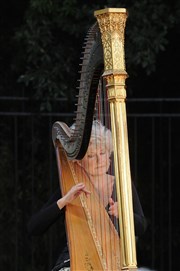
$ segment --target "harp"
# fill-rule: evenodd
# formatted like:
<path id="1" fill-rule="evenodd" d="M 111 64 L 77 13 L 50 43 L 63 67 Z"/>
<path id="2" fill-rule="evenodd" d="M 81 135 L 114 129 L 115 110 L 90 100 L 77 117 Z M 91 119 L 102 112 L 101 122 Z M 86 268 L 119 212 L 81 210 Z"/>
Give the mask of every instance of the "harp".
<path id="1" fill-rule="evenodd" d="M 73 130 L 68 127 L 65 123 L 58 121 L 54 123 L 52 130 L 52 136 L 56 152 L 57 162 L 59 173 L 60 185 L 62 194 L 66 194 L 73 185 L 83 181 L 92 194 L 87 198 L 82 194 L 78 197 L 70 204 L 66 206 L 66 221 L 68 241 L 70 253 L 71 271 L 78 270 L 102 270 L 106 271 L 125 270 L 137 270 L 135 240 L 132 199 L 131 180 L 129 158 L 128 138 L 125 101 L 126 97 L 125 82 L 127 75 L 125 68 L 124 47 L 124 34 L 127 15 L 126 9 L 120 9 L 108 8 L 94 12 L 97 21 L 90 29 L 87 35 L 85 43 L 83 56 L 77 108 L 75 124 Z M 98 100 L 100 96 L 99 89 L 103 89 L 103 102 L 107 103 L 108 113 L 108 122 L 112 131 L 113 145 L 114 168 L 117 200 L 118 206 L 118 218 L 119 231 L 115 226 L 109 216 L 105 207 L 92 183 L 83 168 L 78 163 L 74 162 L 82 159 L 85 155 L 89 144 L 93 120 L 96 113 Z M 102 122 L 105 117 L 99 114 Z"/>

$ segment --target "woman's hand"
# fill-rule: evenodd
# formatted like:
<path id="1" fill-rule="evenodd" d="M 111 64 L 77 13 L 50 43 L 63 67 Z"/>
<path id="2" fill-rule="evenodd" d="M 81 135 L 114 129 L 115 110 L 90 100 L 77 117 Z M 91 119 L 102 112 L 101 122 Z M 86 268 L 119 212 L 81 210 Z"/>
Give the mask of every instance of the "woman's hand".
<path id="1" fill-rule="evenodd" d="M 62 197 L 62 198 L 57 201 L 57 204 L 60 209 L 61 209 L 75 199 L 82 193 L 84 193 L 87 197 L 91 192 L 86 189 L 85 184 L 81 183 L 79 183 L 75 185 L 67 192 L 67 194 Z"/>
<path id="2" fill-rule="evenodd" d="M 114 201 L 111 197 L 109 200 L 109 204 L 110 206 L 108 212 L 109 214 L 116 217 L 117 219 L 118 217 L 118 204 L 119 203 L 115 202 Z"/>

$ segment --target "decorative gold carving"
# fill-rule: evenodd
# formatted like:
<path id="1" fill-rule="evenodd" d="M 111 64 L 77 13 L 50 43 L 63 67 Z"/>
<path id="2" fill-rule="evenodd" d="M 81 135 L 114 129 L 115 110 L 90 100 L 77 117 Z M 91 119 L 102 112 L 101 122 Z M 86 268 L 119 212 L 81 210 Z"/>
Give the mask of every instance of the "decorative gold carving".
<path id="1" fill-rule="evenodd" d="M 118 101 L 124 102 L 124 101 L 126 98 L 126 93 L 125 84 L 126 74 L 123 75 L 125 76 L 118 74 L 111 74 L 106 76 L 108 93 L 108 100 L 111 101 L 117 100 Z"/>
<path id="2" fill-rule="evenodd" d="M 92 267 L 91 259 L 90 259 L 88 251 L 86 251 L 84 255 L 84 259 L 85 259 L 84 265 L 87 271 L 91 271 L 94 270 L 93 265 Z"/>
<path id="3" fill-rule="evenodd" d="M 125 9 L 105 9 L 104 12 L 106 13 L 100 12 L 95 12 L 95 15 L 97 19 L 101 33 L 102 43 L 103 44 L 104 56 L 105 71 L 116 70 L 120 72 L 125 70 L 124 48 L 124 32 L 127 15 Z M 107 11 L 111 11 L 107 13 L 106 14 Z"/>

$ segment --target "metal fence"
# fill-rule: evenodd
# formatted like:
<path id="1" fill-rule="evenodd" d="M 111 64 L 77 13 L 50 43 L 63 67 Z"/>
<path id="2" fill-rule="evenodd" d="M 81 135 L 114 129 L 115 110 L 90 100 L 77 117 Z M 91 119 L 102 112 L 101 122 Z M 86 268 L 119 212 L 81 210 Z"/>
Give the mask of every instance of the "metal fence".
<path id="1" fill-rule="evenodd" d="M 53 260 L 53 256 L 56 249 L 55 243 L 61 242 L 60 224 L 55 225 L 47 232 L 40 236 L 30 237 L 27 232 L 27 224 L 31 215 L 43 205 L 58 185 L 58 180 L 55 155 L 51 138 L 51 131 L 54 121 L 61 120 L 71 122 L 74 113 L 65 114 L 55 113 L 32 113 L 26 103 L 25 99 L 14 99 L 18 105 L 14 106 L 11 98 L 1 97 L 1 106 L 0 140 L 1 158 L 0 163 L 1 185 L 1 207 L 0 265 L 3 270 L 24 271 L 49 270 Z M 136 185 L 148 223 L 148 227 L 144 236 L 137 241 L 137 254 L 139 266 L 146 266 L 161 271 L 166 270 L 170 271 L 176 268 L 177 254 L 179 239 L 178 218 L 179 206 L 177 192 L 177 187 L 179 168 L 179 137 L 180 115 L 176 107 L 178 100 L 168 99 L 132 99 L 127 101 L 129 142 L 132 177 Z M 9 100 L 11 108 L 6 107 Z M 59 101 L 61 108 L 61 103 L 66 101 Z"/>

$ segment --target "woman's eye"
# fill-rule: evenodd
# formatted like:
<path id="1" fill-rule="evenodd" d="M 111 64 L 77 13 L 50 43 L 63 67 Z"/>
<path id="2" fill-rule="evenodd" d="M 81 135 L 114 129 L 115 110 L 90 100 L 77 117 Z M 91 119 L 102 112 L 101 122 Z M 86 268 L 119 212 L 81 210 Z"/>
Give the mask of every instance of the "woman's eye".
<path id="1" fill-rule="evenodd" d="M 88 155 L 88 158 L 92 158 L 96 156 L 95 155 Z"/>

